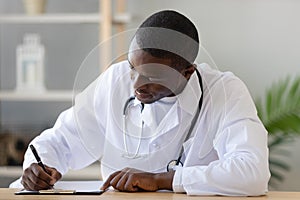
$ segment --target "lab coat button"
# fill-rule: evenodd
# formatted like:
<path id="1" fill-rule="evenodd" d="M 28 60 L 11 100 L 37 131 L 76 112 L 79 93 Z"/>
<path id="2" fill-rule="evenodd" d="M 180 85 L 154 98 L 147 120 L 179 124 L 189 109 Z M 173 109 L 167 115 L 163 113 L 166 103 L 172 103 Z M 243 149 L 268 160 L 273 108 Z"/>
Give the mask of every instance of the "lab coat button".
<path id="1" fill-rule="evenodd" d="M 161 147 L 156 143 L 151 144 L 156 148 L 157 148 L 157 149 Z"/>

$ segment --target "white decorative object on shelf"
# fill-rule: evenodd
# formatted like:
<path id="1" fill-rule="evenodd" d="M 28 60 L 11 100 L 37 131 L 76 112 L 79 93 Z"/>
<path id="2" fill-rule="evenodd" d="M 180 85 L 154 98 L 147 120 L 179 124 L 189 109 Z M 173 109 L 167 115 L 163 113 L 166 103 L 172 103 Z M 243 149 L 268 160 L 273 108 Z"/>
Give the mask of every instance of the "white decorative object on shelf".
<path id="1" fill-rule="evenodd" d="M 44 83 L 44 57 L 45 53 L 44 46 L 40 42 L 40 36 L 37 34 L 25 34 L 23 43 L 17 47 L 17 75 L 17 91 L 21 92 L 30 90 L 31 91 L 40 92 L 45 90 Z"/>

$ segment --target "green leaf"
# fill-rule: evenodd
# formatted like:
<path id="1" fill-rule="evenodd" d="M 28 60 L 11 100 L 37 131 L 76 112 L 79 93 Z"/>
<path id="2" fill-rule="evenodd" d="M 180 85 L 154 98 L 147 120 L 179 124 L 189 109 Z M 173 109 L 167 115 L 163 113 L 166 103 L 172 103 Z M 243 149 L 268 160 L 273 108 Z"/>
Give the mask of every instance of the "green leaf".
<path id="1" fill-rule="evenodd" d="M 300 134 L 300 77 L 299 75 L 293 79 L 289 76 L 282 80 L 273 83 L 271 87 L 267 89 L 264 97 L 260 98 L 255 102 L 257 109 L 257 113 L 260 118 L 265 126 L 269 133 L 269 140 L 268 144 L 270 155 L 269 159 L 270 169 L 272 176 L 269 184 L 273 184 L 277 181 L 283 181 L 284 177 L 281 173 L 286 171 L 290 169 L 289 163 L 279 158 L 289 156 L 287 150 L 283 150 L 281 147 L 289 142 L 291 142 L 293 137 Z M 271 155 L 275 155 L 276 159 L 275 157 Z"/>
<path id="2" fill-rule="evenodd" d="M 292 141 L 291 140 L 290 135 L 289 135 L 285 133 L 280 133 L 282 134 L 273 135 L 272 140 L 269 136 L 269 142 L 268 146 L 270 150 L 270 151 L 274 149 L 273 148 L 277 147 L 278 145 L 282 145 L 287 143 Z"/>
<path id="3" fill-rule="evenodd" d="M 266 118 L 269 119 L 271 115 L 272 111 L 272 98 L 273 94 L 272 96 L 272 91 L 268 91 L 267 93 L 266 104 Z"/>
<path id="4" fill-rule="evenodd" d="M 288 98 L 291 99 L 296 99 L 294 100 L 298 99 L 299 100 L 300 96 L 297 96 L 298 92 L 299 94 L 300 86 L 300 77 L 296 78 L 290 89 L 289 96 Z M 300 103 L 300 101 L 296 101 L 294 102 L 296 103 Z"/>
<path id="5" fill-rule="evenodd" d="M 287 164 L 286 164 L 282 161 L 274 159 L 270 159 L 269 162 L 269 164 L 276 168 L 279 168 L 287 171 L 290 170 L 290 166 Z"/>
<path id="6" fill-rule="evenodd" d="M 271 178 L 274 179 L 279 180 L 281 182 L 284 180 L 283 175 L 282 175 L 278 173 L 274 172 L 271 170 Z"/>
<path id="7" fill-rule="evenodd" d="M 289 113 L 285 112 L 278 116 L 277 117 L 277 118 L 265 125 L 268 131 L 273 133 L 279 131 L 285 132 L 289 132 L 300 133 L 300 117 L 296 114 L 292 112 Z"/>

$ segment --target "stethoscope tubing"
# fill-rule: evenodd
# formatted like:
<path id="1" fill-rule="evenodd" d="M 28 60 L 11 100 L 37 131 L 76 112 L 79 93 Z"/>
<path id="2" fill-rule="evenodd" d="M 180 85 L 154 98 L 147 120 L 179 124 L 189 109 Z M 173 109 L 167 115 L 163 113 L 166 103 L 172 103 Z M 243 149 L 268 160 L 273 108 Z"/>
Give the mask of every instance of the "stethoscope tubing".
<path id="1" fill-rule="evenodd" d="M 193 132 L 196 122 L 199 117 L 203 102 L 203 84 L 201 75 L 197 68 L 195 68 L 196 73 L 198 78 L 199 83 L 201 92 L 201 96 L 199 100 L 198 106 L 195 114 L 191 122 L 191 125 L 183 143 L 187 141 L 190 137 L 192 132 Z M 124 105 L 123 110 L 123 131 L 124 143 L 127 154 L 127 158 L 136 158 L 140 147 L 140 142 L 138 145 L 137 151 L 131 156 L 129 155 L 126 140 L 126 130 L 124 130 L 126 126 L 126 119 L 128 107 L 130 102 L 134 100 L 135 100 L 135 96 L 132 96 L 128 98 Z M 171 170 L 174 166 L 172 168 L 170 165 L 175 162 L 175 166 L 176 166 L 180 165 L 183 166 L 183 163 L 181 161 L 182 156 L 184 152 L 184 148 L 182 144 L 182 146 L 178 157 L 176 160 L 172 160 L 168 163 L 167 167 L 167 171 Z M 141 104 L 141 112 L 142 112 L 144 108 L 144 104 L 142 102 Z M 143 130 L 143 126 L 142 124 L 142 128 Z M 143 122 L 142 122 L 143 124 L 145 123 Z"/>

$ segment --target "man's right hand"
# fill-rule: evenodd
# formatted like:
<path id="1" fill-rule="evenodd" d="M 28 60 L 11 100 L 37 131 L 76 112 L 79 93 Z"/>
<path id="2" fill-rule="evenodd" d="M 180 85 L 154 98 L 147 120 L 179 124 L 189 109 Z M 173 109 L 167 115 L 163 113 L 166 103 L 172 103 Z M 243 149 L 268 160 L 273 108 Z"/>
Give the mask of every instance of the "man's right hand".
<path id="1" fill-rule="evenodd" d="M 61 173 L 56 170 L 55 168 L 51 168 L 45 165 L 45 167 L 48 173 L 45 172 L 41 166 L 40 167 L 37 163 L 33 163 L 26 169 L 25 169 L 23 173 L 21 182 L 25 189 L 28 190 L 35 190 L 48 189 L 52 188 L 55 183 L 62 177 Z"/>

